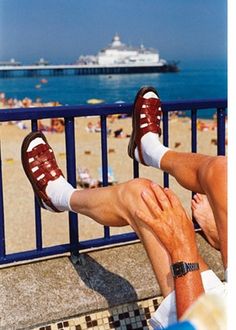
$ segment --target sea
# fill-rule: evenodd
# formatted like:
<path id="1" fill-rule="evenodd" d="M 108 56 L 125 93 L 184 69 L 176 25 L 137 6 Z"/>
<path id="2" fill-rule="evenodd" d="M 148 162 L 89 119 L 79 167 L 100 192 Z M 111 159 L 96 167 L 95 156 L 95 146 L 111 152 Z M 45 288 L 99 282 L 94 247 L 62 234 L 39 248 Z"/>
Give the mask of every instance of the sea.
<path id="1" fill-rule="evenodd" d="M 140 87 L 145 86 L 152 86 L 156 88 L 160 96 L 163 101 L 183 100 L 204 99 L 227 98 L 227 62 L 216 60 L 196 60 L 194 61 L 186 60 L 179 63 L 180 72 L 176 73 L 127 74 L 117 75 L 92 75 L 84 76 L 32 77 L 0 78 L 0 92 L 4 92 L 7 98 L 23 99 L 27 97 L 33 100 L 39 99 L 43 102 L 49 102 L 56 101 L 63 105 L 83 105 L 92 99 L 98 99 L 105 103 L 125 102 L 132 103 L 136 94 Z M 212 110 L 206 110 L 200 114 L 204 118 L 212 118 L 213 113 Z M 40 82 L 42 78 L 46 78 L 47 82 L 42 84 Z"/>

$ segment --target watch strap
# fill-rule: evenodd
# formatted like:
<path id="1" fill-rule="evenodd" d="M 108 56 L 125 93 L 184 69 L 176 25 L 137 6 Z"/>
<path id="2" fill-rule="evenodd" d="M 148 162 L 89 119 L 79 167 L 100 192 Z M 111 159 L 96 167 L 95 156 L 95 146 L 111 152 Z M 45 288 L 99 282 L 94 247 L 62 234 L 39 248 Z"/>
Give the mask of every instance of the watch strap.
<path id="1" fill-rule="evenodd" d="M 181 277 L 185 275 L 189 272 L 199 270 L 199 264 L 197 263 L 189 263 L 182 261 L 178 262 L 177 262 L 171 265 L 171 271 L 174 278 L 176 278 Z"/>
<path id="2" fill-rule="evenodd" d="M 199 263 L 187 263 L 188 271 L 192 271 L 199 270 Z"/>

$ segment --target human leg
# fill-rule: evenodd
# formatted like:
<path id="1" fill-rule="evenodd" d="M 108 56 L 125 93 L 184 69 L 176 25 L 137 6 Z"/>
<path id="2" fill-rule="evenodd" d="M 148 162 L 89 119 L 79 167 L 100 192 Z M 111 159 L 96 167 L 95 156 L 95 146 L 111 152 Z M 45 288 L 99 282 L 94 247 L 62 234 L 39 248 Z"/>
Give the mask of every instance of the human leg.
<path id="1" fill-rule="evenodd" d="M 168 295 L 173 289 L 173 280 L 170 274 L 170 266 L 169 255 L 160 242 L 150 229 L 136 219 L 135 214 L 138 205 L 142 208 L 146 207 L 141 197 L 141 192 L 145 189 L 150 191 L 151 196 L 150 181 L 145 179 L 137 179 L 121 184 L 112 187 L 98 188 L 91 190 L 76 190 L 68 184 L 58 166 L 51 148 L 43 135 L 30 135 L 31 138 L 28 144 L 23 143 L 22 153 L 22 157 L 26 173 L 42 206 L 51 211 L 65 210 L 69 210 L 87 215 L 103 225 L 114 226 L 124 226 L 129 224 L 136 232 L 143 243 L 146 250 L 162 292 L 164 296 Z M 201 261 L 203 271 L 206 267 L 208 267 Z M 54 200 L 57 204 L 55 208 Z M 67 197 L 63 195 L 64 191 Z M 34 141 L 33 146 L 30 144 Z M 63 205 L 60 204 L 62 199 Z"/>
<path id="2" fill-rule="evenodd" d="M 169 173 L 176 178 L 176 180 L 185 188 L 200 193 L 206 194 L 207 197 L 213 212 L 220 242 L 219 244 L 223 262 L 225 268 L 227 268 L 227 159 L 223 156 L 216 156 L 214 157 L 190 153 L 179 153 L 172 151 L 168 151 L 163 157 L 161 163 L 161 169 Z"/>
<path id="3" fill-rule="evenodd" d="M 173 282 L 169 275 L 170 270 L 168 254 L 164 248 L 149 229 L 135 222 L 134 216 L 137 203 L 144 204 L 141 198 L 141 189 L 150 185 L 149 180 L 141 179 L 132 180 L 126 183 L 117 185 L 111 187 L 97 188 L 90 190 L 78 190 L 73 188 L 65 179 L 62 172 L 58 166 L 52 149 L 48 143 L 45 136 L 39 132 L 28 134 L 22 143 L 22 161 L 25 172 L 33 188 L 40 205 L 50 211 L 56 212 L 60 212 L 65 210 L 77 212 L 88 216 L 103 225 L 110 226 L 124 226 L 129 225 L 135 230 L 137 234 L 143 242 L 153 267 L 154 272 L 164 295 L 166 295 L 173 290 Z"/>
<path id="4" fill-rule="evenodd" d="M 172 151 L 168 151 L 163 157 L 161 163 L 161 169 L 169 173 L 185 188 L 195 192 L 201 193 L 206 195 L 208 199 L 213 212 L 220 242 L 220 249 L 224 266 L 227 269 L 227 159 L 223 156 L 216 156 L 214 157 L 190 153 L 179 153 Z"/>
<path id="5" fill-rule="evenodd" d="M 226 172 L 227 168 L 226 164 L 227 160 L 222 156 L 214 157 L 193 153 L 183 153 L 173 151 L 163 146 L 159 139 L 160 129 L 160 117 L 152 114 L 155 113 L 155 105 L 150 99 L 159 98 L 158 93 L 155 98 L 152 94 L 149 101 L 145 100 L 148 95 L 148 88 L 143 89 L 146 94 L 134 104 L 133 123 L 133 130 L 129 146 L 129 154 L 133 158 L 141 162 L 145 165 L 157 167 L 173 176 L 184 188 L 207 195 L 209 202 L 213 211 L 220 240 L 220 244 L 223 262 L 225 267 L 227 267 L 227 193 Z M 160 107 L 160 102 L 157 106 Z M 132 154 L 130 150 L 133 150 Z"/>

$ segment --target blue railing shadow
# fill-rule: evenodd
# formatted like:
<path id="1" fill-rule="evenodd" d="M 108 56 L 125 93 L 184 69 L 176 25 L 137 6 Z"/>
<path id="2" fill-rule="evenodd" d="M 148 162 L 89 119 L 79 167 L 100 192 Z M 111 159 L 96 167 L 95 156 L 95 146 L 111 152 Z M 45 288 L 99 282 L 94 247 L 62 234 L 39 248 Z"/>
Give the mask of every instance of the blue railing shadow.
<path id="1" fill-rule="evenodd" d="M 100 116 L 101 122 L 101 145 L 103 186 L 108 186 L 108 169 L 107 146 L 107 116 L 114 114 L 124 114 L 131 115 L 133 104 L 107 104 L 109 105 L 85 106 L 68 106 L 35 108 L 3 109 L 0 112 L 0 122 L 27 120 L 31 120 L 31 126 L 33 131 L 37 130 L 37 120 L 49 118 L 64 118 L 65 122 L 65 134 L 67 177 L 68 181 L 74 186 L 76 186 L 76 164 L 75 141 L 75 129 L 74 121 L 76 117 L 93 116 Z M 35 214 L 36 246 L 34 250 L 6 254 L 5 237 L 3 191 L 1 152 L 0 149 L 0 264 L 8 264 L 14 262 L 28 260 L 70 252 L 72 258 L 76 259 L 80 251 L 86 249 L 99 247 L 136 240 L 137 236 L 133 232 L 124 234 L 114 235 L 110 235 L 110 231 L 109 227 L 104 227 L 104 237 L 80 242 L 78 232 L 78 218 L 76 213 L 69 212 L 69 243 L 50 247 L 43 247 L 43 243 L 41 217 L 41 210 L 35 198 Z M 213 100 L 201 100 L 181 101 L 163 102 L 162 106 L 163 112 L 163 142 L 167 147 L 169 142 L 168 119 L 168 113 L 172 111 L 191 111 L 191 138 L 192 152 L 197 152 L 197 123 L 198 113 L 207 109 L 213 109 L 217 111 L 217 155 L 225 155 L 225 120 L 227 105 L 227 100 L 223 99 L 215 99 Z M 139 168 L 138 164 L 135 160 L 133 163 L 133 177 L 139 177 Z M 169 186 L 169 178 L 167 173 L 163 173 L 164 186 Z"/>

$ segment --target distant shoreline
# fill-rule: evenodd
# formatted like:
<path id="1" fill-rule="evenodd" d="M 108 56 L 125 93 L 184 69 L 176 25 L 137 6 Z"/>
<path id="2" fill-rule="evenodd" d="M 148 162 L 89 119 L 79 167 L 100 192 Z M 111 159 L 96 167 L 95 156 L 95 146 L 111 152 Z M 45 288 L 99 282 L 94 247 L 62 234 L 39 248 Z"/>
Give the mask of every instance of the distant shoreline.
<path id="1" fill-rule="evenodd" d="M 210 69 L 207 65 L 197 66 L 185 70 L 181 65 L 181 71 L 177 73 L 157 74 L 159 73 L 147 74 L 102 75 L 86 76 L 66 76 L 35 78 L 37 77 L 27 78 L 14 78 L 0 79 L 0 92 L 4 92 L 8 98 L 22 100 L 25 98 L 29 98 L 34 101 L 40 99 L 42 103 L 46 103 L 56 101 L 64 105 L 85 105 L 89 99 L 100 99 L 104 100 L 104 104 L 112 104 L 121 101 L 127 103 L 132 103 L 138 90 L 142 86 L 152 86 L 156 88 L 162 100 L 167 101 L 206 99 L 212 99 L 227 98 L 227 71 L 223 68 L 219 70 L 217 65 Z M 199 112 L 202 118 L 212 118 L 213 112 L 201 111 Z M 46 79 L 48 83 L 41 83 L 41 79 Z"/>

